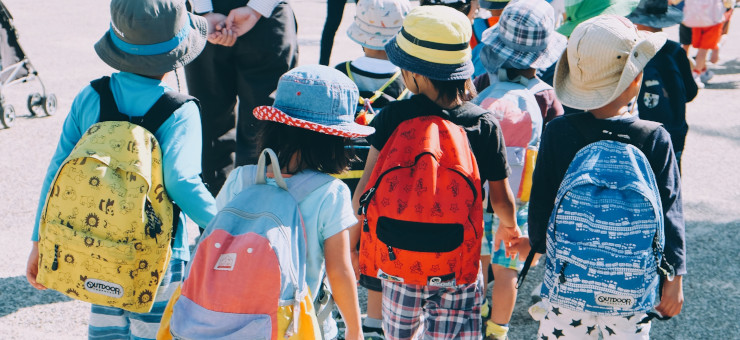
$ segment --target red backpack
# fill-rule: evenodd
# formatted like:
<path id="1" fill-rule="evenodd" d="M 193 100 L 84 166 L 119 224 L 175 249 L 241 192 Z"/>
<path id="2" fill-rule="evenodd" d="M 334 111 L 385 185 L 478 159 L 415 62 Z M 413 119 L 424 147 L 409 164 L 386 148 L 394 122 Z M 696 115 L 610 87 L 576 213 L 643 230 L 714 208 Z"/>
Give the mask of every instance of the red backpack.
<path id="1" fill-rule="evenodd" d="M 438 116 L 424 116 L 405 121 L 397 127 L 380 153 L 370 179 L 360 200 L 360 215 L 364 215 L 360 251 L 360 271 L 364 275 L 407 284 L 447 287 L 475 282 L 478 274 L 483 223 L 482 219 L 481 182 L 477 164 L 464 130 L 459 126 Z"/>

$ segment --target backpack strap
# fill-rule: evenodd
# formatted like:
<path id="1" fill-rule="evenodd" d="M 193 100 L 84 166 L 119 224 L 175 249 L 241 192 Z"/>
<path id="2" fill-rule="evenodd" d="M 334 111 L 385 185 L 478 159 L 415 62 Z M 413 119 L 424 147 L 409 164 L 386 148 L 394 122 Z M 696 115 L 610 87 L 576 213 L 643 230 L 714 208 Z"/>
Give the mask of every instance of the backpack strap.
<path id="1" fill-rule="evenodd" d="M 166 120 L 178 109 L 188 101 L 193 101 L 198 104 L 197 99 L 174 91 L 167 91 L 157 100 L 144 116 L 138 117 L 131 117 L 120 112 L 115 101 L 110 85 L 110 76 L 104 76 L 91 82 L 90 85 L 98 94 L 100 98 L 100 113 L 99 122 L 114 121 L 126 121 L 143 127 L 153 134 L 157 131 Z M 181 210 L 175 202 L 172 202 L 173 208 L 173 232 L 171 240 L 173 247 L 178 231 L 179 218 Z"/>
<path id="2" fill-rule="evenodd" d="M 598 125 L 598 121 L 590 112 L 583 112 L 565 116 L 586 140 L 590 143 L 602 140 L 613 140 L 633 145 L 641 150 L 650 135 L 662 125 L 660 123 L 639 119 L 629 125 L 627 131 L 612 131 Z"/>
<path id="3" fill-rule="evenodd" d="M 397 78 L 401 75 L 400 69 L 395 72 L 391 78 L 379 88 L 375 91 L 373 96 L 367 99 L 360 97 L 359 100 L 360 105 L 365 105 L 366 100 L 371 104 L 381 96 L 384 94 L 385 89 L 395 82 Z M 346 72 L 348 76 L 352 81 L 356 83 L 351 70 L 351 61 L 347 61 L 345 64 Z M 398 100 L 407 94 L 408 90 L 405 88 L 396 100 Z"/>
<path id="4" fill-rule="evenodd" d="M 242 180 L 245 187 L 255 184 L 266 184 L 266 154 L 271 158 L 271 165 L 275 180 L 278 186 L 290 192 L 297 202 L 301 202 L 304 198 L 320 187 L 334 180 L 334 177 L 317 171 L 302 171 L 290 177 L 286 178 L 282 176 L 277 157 L 271 149 L 267 148 L 261 152 L 257 167 L 248 167 L 242 170 Z"/>
<path id="5" fill-rule="evenodd" d="M 169 117 L 178 109 L 188 101 L 193 101 L 197 104 L 199 104 L 196 98 L 173 91 L 166 91 L 152 106 L 145 115 L 138 117 L 130 116 L 120 112 L 114 98 L 110 85 L 110 77 L 104 76 L 90 83 L 91 87 L 97 92 L 100 98 L 100 122 L 111 121 L 126 121 L 143 127 L 154 134 Z"/>

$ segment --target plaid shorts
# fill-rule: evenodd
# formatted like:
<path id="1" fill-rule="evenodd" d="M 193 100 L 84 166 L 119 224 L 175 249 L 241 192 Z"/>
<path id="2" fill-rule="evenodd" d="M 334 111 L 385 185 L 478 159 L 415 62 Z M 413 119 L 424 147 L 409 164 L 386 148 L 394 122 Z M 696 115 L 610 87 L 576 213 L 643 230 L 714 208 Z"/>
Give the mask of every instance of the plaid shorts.
<path id="1" fill-rule="evenodd" d="M 520 261 L 520 254 L 513 258 L 507 258 L 505 255 L 505 248 L 502 242 L 498 251 L 492 254 L 493 250 L 493 239 L 499 225 L 499 220 L 497 216 L 488 212 L 484 212 L 484 236 L 482 242 L 481 255 L 492 255 L 491 262 L 510 269 L 521 270 L 524 263 L 523 259 L 526 258 L 526 254 L 521 255 L 522 259 Z M 521 231 L 523 236 L 527 236 L 528 203 L 517 205 L 516 219 L 517 217 L 517 224 Z"/>
<path id="2" fill-rule="evenodd" d="M 440 287 L 409 285 L 387 281 L 383 281 L 383 298 L 382 302 L 383 322 L 383 327 L 386 339 L 478 339 L 482 338 L 481 325 L 481 314 L 480 307 L 484 298 L 482 274 L 479 270 L 477 281 L 473 283 L 451 287 Z"/>
<path id="3" fill-rule="evenodd" d="M 185 261 L 175 259 L 170 262 L 158 289 L 153 307 L 149 313 L 136 313 L 127 311 L 120 308 L 96 305 L 92 305 L 88 331 L 88 339 L 102 340 L 109 339 L 155 339 L 159 328 L 162 316 L 170 298 L 181 282 L 186 263 Z"/>

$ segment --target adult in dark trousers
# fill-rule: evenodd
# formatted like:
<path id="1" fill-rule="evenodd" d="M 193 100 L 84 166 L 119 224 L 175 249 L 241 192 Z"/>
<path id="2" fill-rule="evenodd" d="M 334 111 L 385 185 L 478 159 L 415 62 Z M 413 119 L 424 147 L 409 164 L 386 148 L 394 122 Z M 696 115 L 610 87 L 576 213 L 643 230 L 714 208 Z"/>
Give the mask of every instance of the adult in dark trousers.
<path id="1" fill-rule="evenodd" d="M 320 47 L 320 54 L 319 63 L 323 65 L 329 65 L 331 52 L 332 50 L 336 33 L 341 23 L 345 7 L 347 0 L 327 0 L 327 15 L 323 29 Z"/>
<path id="2" fill-rule="evenodd" d="M 276 88 L 279 77 L 297 64 L 298 51 L 297 44 L 297 25 L 293 11 L 288 4 L 279 0 L 191 0 L 194 12 L 205 17 L 209 24 L 209 42 L 199 57 L 185 68 L 189 93 L 200 100 L 203 137 L 202 176 L 212 194 L 216 195 L 234 166 L 256 163 L 256 157 L 253 147 L 256 120 L 251 112 L 259 105 L 272 105 L 273 101 L 269 96 Z"/>

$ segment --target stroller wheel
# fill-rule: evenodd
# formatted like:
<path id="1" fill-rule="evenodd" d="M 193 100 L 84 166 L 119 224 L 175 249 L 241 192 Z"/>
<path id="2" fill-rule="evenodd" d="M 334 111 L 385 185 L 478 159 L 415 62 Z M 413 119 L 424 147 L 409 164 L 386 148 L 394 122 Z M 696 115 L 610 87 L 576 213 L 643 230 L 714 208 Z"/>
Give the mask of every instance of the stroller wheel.
<path id="1" fill-rule="evenodd" d="M 47 96 L 42 98 L 44 111 L 48 116 L 52 115 L 56 112 L 57 106 L 57 99 L 54 93 L 49 93 Z"/>
<path id="2" fill-rule="evenodd" d="M 2 107 L 2 111 L 0 115 L 0 120 L 2 124 L 3 125 L 7 128 L 9 128 L 13 126 L 16 116 L 14 108 L 12 105 L 7 105 Z"/>
<path id="3" fill-rule="evenodd" d="M 29 94 L 27 101 L 27 107 L 32 116 L 39 116 L 42 112 L 43 109 L 42 104 L 42 97 L 40 93 L 34 93 L 30 95 Z"/>

